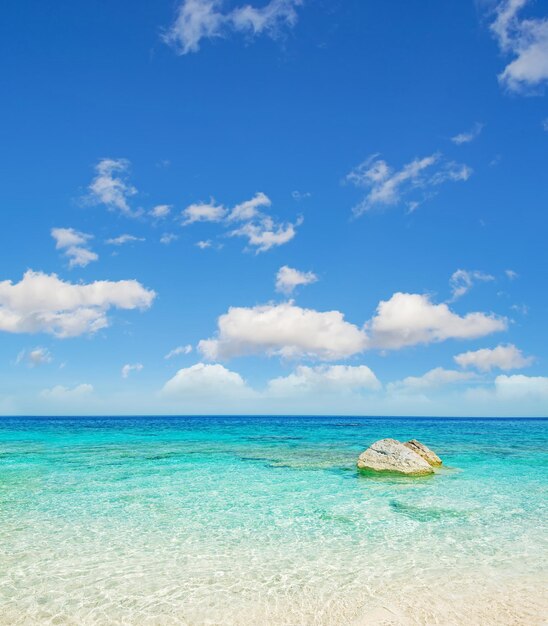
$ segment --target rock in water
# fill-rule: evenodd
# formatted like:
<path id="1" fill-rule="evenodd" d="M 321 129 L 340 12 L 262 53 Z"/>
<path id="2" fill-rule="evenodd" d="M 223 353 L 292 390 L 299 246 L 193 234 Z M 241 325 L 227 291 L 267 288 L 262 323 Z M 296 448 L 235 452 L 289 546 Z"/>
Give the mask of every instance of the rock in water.
<path id="1" fill-rule="evenodd" d="M 371 470 L 379 472 L 393 472 L 411 476 L 416 476 L 427 475 L 433 473 L 432 466 L 426 461 L 416 452 L 399 441 L 392 439 L 383 439 L 376 442 L 360 455 L 357 464 L 358 469 L 362 469 Z"/>
<path id="2" fill-rule="evenodd" d="M 436 467 L 442 465 L 442 461 L 433 451 L 423 444 L 417 440 L 413 439 L 402 444 L 412 450 L 418 454 L 428 463 L 432 466 Z"/>

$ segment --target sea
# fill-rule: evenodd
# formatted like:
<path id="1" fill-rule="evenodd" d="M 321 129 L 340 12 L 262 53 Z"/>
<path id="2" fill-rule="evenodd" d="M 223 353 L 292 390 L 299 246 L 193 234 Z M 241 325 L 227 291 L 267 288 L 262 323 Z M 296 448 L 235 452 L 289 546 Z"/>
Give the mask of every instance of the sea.
<path id="1" fill-rule="evenodd" d="M 0 417 L 0 624 L 249 626 L 430 625 L 539 625 L 548 623 L 548 515 L 548 419 L 492 419 L 259 416 L 157 417 Z M 404 441 L 414 437 L 433 449 L 445 462 L 433 476 L 416 478 L 358 473 L 357 456 L 377 439 L 389 437 Z"/>

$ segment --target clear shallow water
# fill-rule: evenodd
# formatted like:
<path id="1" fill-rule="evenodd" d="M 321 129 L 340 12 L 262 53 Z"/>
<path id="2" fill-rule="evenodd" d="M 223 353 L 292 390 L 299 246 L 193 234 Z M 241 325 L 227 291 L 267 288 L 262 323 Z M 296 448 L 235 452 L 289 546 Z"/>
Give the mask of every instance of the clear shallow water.
<path id="1" fill-rule="evenodd" d="M 0 418 L 0 624 L 186 624 L 190 625 L 489 624 L 546 624 L 547 547 L 548 421 L 336 418 L 169 418 Z M 354 470 L 358 453 L 381 437 L 418 438 L 438 452 L 447 468 L 429 479 L 361 476 Z"/>

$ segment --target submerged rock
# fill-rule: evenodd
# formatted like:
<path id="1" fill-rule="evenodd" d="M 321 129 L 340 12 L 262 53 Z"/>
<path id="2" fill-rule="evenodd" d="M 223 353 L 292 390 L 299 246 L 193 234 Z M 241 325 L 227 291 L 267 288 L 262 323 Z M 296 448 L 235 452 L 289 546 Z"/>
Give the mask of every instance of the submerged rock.
<path id="1" fill-rule="evenodd" d="M 427 475 L 433 473 L 432 466 L 420 455 L 411 448 L 396 440 L 392 439 L 383 439 L 376 442 L 360 455 L 357 464 L 358 469 L 371 470 L 378 472 L 393 472 L 413 476 Z"/>
<path id="2" fill-rule="evenodd" d="M 428 463 L 432 466 L 437 467 L 442 465 L 442 461 L 433 451 L 423 444 L 417 440 L 413 439 L 404 443 L 404 445 L 418 454 Z"/>

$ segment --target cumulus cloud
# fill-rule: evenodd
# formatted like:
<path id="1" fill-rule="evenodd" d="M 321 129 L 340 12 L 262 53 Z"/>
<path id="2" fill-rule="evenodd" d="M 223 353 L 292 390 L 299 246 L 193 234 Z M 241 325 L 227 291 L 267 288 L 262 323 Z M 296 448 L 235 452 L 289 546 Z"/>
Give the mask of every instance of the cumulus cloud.
<path id="1" fill-rule="evenodd" d="M 387 386 L 388 392 L 398 391 L 422 392 L 428 390 L 436 389 L 451 384 L 467 381 L 477 376 L 472 373 L 453 370 L 448 370 L 441 367 L 437 367 L 427 372 L 423 375 L 419 377 L 411 376 L 407 377 L 402 380 L 391 383 Z"/>
<path id="2" fill-rule="evenodd" d="M 354 392 L 368 390 L 377 390 L 381 388 L 381 384 L 370 368 L 364 365 L 357 366 L 339 365 L 323 365 L 318 367 L 299 366 L 288 376 L 276 378 L 269 381 L 268 388 L 268 393 L 281 396 L 313 392 L 317 393 Z"/>
<path id="3" fill-rule="evenodd" d="M 497 6 L 495 19 L 491 25 L 491 30 L 498 42 L 501 51 L 513 59 L 498 76 L 499 82 L 509 90 L 518 93 L 525 93 L 535 88 L 545 85 L 548 80 L 548 18 L 526 18 L 520 17 L 520 13 L 525 6 L 533 4 L 528 0 L 502 0 Z"/>
<path id="4" fill-rule="evenodd" d="M 128 178 L 130 165 L 129 161 L 125 159 L 113 159 L 107 158 L 99 161 L 95 167 L 96 175 L 89 187 L 90 195 L 90 201 L 96 204 L 104 204 L 110 210 L 118 210 L 123 214 L 130 217 L 135 217 L 141 214 L 141 211 L 134 211 L 129 204 L 129 199 L 133 196 L 137 194 L 137 189 L 128 182 Z"/>
<path id="5" fill-rule="evenodd" d="M 377 154 L 371 156 L 355 168 L 347 175 L 346 180 L 356 186 L 368 190 L 366 195 L 353 211 L 356 216 L 377 208 L 383 208 L 399 204 L 413 191 L 419 189 L 425 190 L 434 188 L 448 181 L 466 181 L 470 176 L 472 171 L 468 166 L 443 159 L 441 155 L 436 153 L 426 157 L 415 159 L 398 170 L 393 168 Z M 412 199 L 410 208 L 414 210 L 419 204 Z"/>
<path id="6" fill-rule="evenodd" d="M 137 280 L 107 281 L 97 281 L 87 284 L 76 284 L 63 281 L 55 274 L 48 274 L 28 270 L 20 282 L 14 284 L 11 280 L 0 281 L 0 331 L 15 333 L 33 333 L 42 332 L 52 334 L 60 338 L 73 337 L 87 333 L 93 333 L 109 325 L 107 313 L 111 308 L 128 309 L 146 309 L 150 307 L 156 295 L 154 291 L 145 289 Z"/>
<path id="7" fill-rule="evenodd" d="M 176 356 L 183 355 L 187 355 L 191 353 L 193 349 L 191 345 L 186 345 L 184 346 L 179 346 L 173 349 L 167 353 L 164 357 L 164 359 L 170 359 Z"/>
<path id="8" fill-rule="evenodd" d="M 162 205 L 157 205 L 150 210 L 149 213 L 152 217 L 158 219 L 162 219 L 166 217 L 170 214 L 173 205 L 161 204 Z"/>
<path id="9" fill-rule="evenodd" d="M 138 372 L 142 371 L 144 366 L 140 363 L 137 363 L 133 364 L 125 364 L 121 369 L 121 374 L 122 378 L 127 379 L 131 373 L 132 371 Z"/>
<path id="10" fill-rule="evenodd" d="M 105 243 L 109 245 L 113 245 L 120 246 L 128 243 L 137 242 L 142 242 L 146 240 L 144 238 L 138 237 L 128 234 L 123 234 L 115 238 L 106 239 Z"/>
<path id="11" fill-rule="evenodd" d="M 230 396 L 240 396 L 252 393 L 243 378 L 238 373 L 231 371 L 219 364 L 209 364 L 199 363 L 190 367 L 181 369 L 163 387 L 162 394 L 168 396 L 200 396 L 209 397 L 213 395 Z"/>
<path id="12" fill-rule="evenodd" d="M 163 40 L 175 50 L 178 54 L 183 55 L 199 51 L 201 39 L 210 39 L 223 37 L 232 32 L 237 32 L 251 36 L 257 36 L 263 34 L 275 39 L 283 28 L 291 28 L 297 23 L 296 7 L 301 4 L 303 0 L 271 0 L 265 6 L 257 8 L 250 5 L 240 6 L 226 12 L 222 11 L 223 2 L 219 0 L 183 0 L 179 6 L 175 21 L 163 36 Z"/>
<path id="13" fill-rule="evenodd" d="M 451 301 L 454 301 L 466 294 L 473 286 L 477 282 L 488 282 L 496 280 L 493 276 L 478 270 L 473 270 L 471 271 L 459 269 L 454 272 L 450 278 L 450 285 L 452 293 Z"/>
<path id="14" fill-rule="evenodd" d="M 19 364 L 24 362 L 28 364 L 29 367 L 35 367 L 52 362 L 53 358 L 49 350 L 42 347 L 37 347 L 29 351 L 23 350 L 17 355 L 16 363 Z"/>
<path id="15" fill-rule="evenodd" d="M 484 125 L 482 123 L 476 122 L 474 126 L 469 130 L 458 134 L 451 138 L 451 141 L 457 145 L 460 145 L 471 142 L 478 137 L 482 130 Z"/>
<path id="16" fill-rule="evenodd" d="M 276 291 L 288 295 L 292 293 L 295 288 L 302 285 L 307 285 L 318 281 L 318 277 L 312 271 L 302 272 L 288 266 L 282 266 L 278 271 L 276 277 Z"/>
<path id="17" fill-rule="evenodd" d="M 475 311 L 461 316 L 452 311 L 447 304 L 434 304 L 427 295 L 400 293 L 395 293 L 389 300 L 380 302 L 374 316 L 361 328 L 345 320 L 343 313 L 336 311 L 321 312 L 296 306 L 293 302 L 245 307 L 232 307 L 218 318 L 218 328 L 216 336 L 199 342 L 198 349 L 209 360 L 220 360 L 251 354 L 278 355 L 287 358 L 308 358 L 328 361 L 347 358 L 368 349 L 399 349 L 403 347 L 444 341 L 450 339 L 473 339 L 507 329 L 507 318 Z"/>
<path id="18" fill-rule="evenodd" d="M 481 337 L 507 328 L 507 320 L 492 314 L 475 312 L 460 316 L 452 311 L 446 304 L 434 304 L 427 295 L 403 293 L 395 293 L 389 300 L 380 302 L 375 315 L 366 325 L 366 329 L 370 334 L 370 346 L 383 349 L 398 349 L 402 347 L 443 341 L 449 339 L 469 339 Z"/>
<path id="19" fill-rule="evenodd" d="M 76 400 L 90 395 L 94 390 L 92 384 L 80 384 L 72 388 L 70 388 L 60 385 L 58 385 L 52 388 L 41 390 L 40 397 L 47 400 L 56 401 L 65 401 Z"/>
<path id="20" fill-rule="evenodd" d="M 56 243 L 56 249 L 63 251 L 65 255 L 69 260 L 69 268 L 87 266 L 90 262 L 98 260 L 98 255 L 89 249 L 88 244 L 89 240 L 94 237 L 89 234 L 83 233 L 72 228 L 52 228 L 50 232 Z"/>
<path id="21" fill-rule="evenodd" d="M 195 245 L 199 248 L 203 250 L 206 249 L 211 248 L 213 244 L 211 240 L 199 240 Z"/>
<path id="22" fill-rule="evenodd" d="M 512 343 L 507 345 L 500 345 L 493 349 L 482 349 L 474 351 L 470 351 L 459 354 L 454 357 L 455 362 L 463 368 L 472 367 L 480 371 L 486 372 L 496 368 L 504 370 L 520 369 L 530 365 L 534 362 L 534 357 L 525 357 L 522 352 Z"/>
<path id="23" fill-rule="evenodd" d="M 304 309 L 289 302 L 276 305 L 263 305 L 250 308 L 238 307 L 231 307 L 227 313 L 219 317 L 217 337 L 200 341 L 198 348 L 204 356 L 211 360 L 220 360 L 242 355 L 263 353 L 290 358 L 308 357 L 323 360 L 335 360 L 351 356 L 364 350 L 368 339 L 362 329 L 346 321 L 343 314 L 338 311 L 319 312 L 311 309 Z"/>
<path id="24" fill-rule="evenodd" d="M 223 220 L 227 213 L 227 209 L 221 205 L 217 205 L 213 199 L 208 203 L 195 203 L 188 206 L 182 211 L 183 225 L 189 225 L 198 222 L 219 222 Z"/>
<path id="25" fill-rule="evenodd" d="M 535 377 L 522 375 L 500 375 L 495 378 L 495 386 L 496 394 L 503 398 L 509 399 L 520 398 L 535 398 L 548 399 L 548 377 L 543 377 L 539 376 Z"/>

